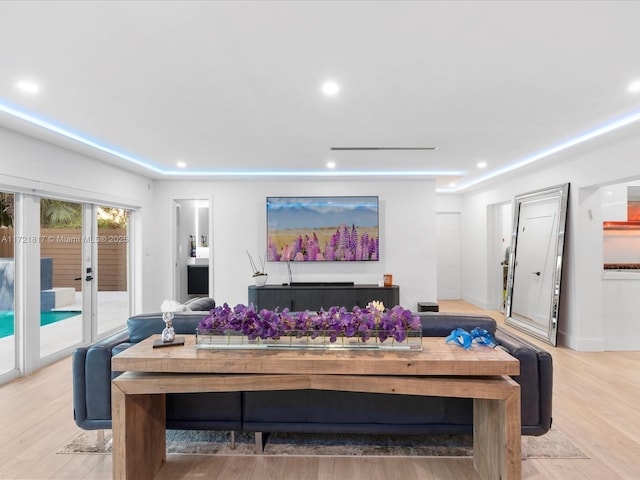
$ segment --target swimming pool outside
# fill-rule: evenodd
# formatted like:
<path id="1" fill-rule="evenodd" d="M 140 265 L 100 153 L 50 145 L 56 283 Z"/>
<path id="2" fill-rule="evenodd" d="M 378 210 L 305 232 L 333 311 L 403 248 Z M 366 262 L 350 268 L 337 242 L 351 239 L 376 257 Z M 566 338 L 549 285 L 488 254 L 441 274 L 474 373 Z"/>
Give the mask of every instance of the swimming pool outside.
<path id="1" fill-rule="evenodd" d="M 50 311 L 48 312 L 41 312 L 40 325 L 43 326 L 51 324 L 74 316 L 81 315 L 82 312 L 78 311 Z M 14 311 L 0 311 L 0 339 L 14 334 Z"/>

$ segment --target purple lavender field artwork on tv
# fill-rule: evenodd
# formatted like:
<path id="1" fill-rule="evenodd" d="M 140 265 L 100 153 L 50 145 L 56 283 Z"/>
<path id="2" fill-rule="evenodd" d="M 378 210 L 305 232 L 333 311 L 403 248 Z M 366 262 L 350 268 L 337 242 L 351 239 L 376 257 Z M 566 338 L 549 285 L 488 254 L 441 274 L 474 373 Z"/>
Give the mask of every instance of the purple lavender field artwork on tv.
<path id="1" fill-rule="evenodd" d="M 267 197 L 267 259 L 272 262 L 355 261 L 379 261 L 379 241 L 378 196 L 333 196 L 331 197 Z"/>

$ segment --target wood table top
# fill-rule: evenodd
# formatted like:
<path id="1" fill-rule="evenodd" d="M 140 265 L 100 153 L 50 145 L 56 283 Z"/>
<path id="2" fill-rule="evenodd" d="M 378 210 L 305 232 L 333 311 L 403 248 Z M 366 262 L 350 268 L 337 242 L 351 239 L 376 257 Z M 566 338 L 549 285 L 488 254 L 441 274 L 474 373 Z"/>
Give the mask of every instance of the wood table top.
<path id="1" fill-rule="evenodd" d="M 248 374 L 304 374 L 327 375 L 400 375 L 423 376 L 483 376 L 518 375 L 520 371 L 519 361 L 503 350 L 475 344 L 468 350 L 452 343 L 447 344 L 444 337 L 423 337 L 423 351 L 401 350 L 331 350 L 275 349 L 244 350 L 222 349 L 196 349 L 194 335 L 184 335 L 185 345 L 153 349 L 153 343 L 160 335 L 154 335 L 112 357 L 112 370 L 166 373 Z"/>

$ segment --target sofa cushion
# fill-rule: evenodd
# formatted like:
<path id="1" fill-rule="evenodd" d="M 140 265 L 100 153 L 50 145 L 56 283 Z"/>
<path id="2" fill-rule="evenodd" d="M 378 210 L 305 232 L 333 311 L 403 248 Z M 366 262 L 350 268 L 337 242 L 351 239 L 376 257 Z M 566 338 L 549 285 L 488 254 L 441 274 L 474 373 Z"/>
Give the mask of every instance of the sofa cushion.
<path id="1" fill-rule="evenodd" d="M 195 297 L 182 304 L 187 307 L 192 311 L 200 311 L 207 312 L 215 308 L 216 303 L 213 298 L 205 297 Z"/>
<path id="2" fill-rule="evenodd" d="M 368 432 L 387 433 L 438 433 L 446 424 L 450 430 L 460 433 L 471 433 L 473 420 L 472 400 L 466 399 L 337 391 L 313 390 L 296 390 L 294 391 L 261 391 L 244 393 L 243 416 L 243 430 L 248 431 L 326 432 L 364 433 Z"/>
<path id="3" fill-rule="evenodd" d="M 434 312 L 419 312 L 418 315 L 422 325 L 422 333 L 424 337 L 447 337 L 455 328 L 461 328 L 469 332 L 476 327 L 483 328 L 488 331 L 493 335 L 496 331 L 496 321 L 488 316 L 457 314 Z"/>
<path id="4" fill-rule="evenodd" d="M 221 393 L 198 393 L 166 394 L 166 424 L 168 429 L 200 429 L 204 430 L 215 429 L 241 430 L 241 416 L 242 396 L 241 392 L 225 392 Z"/>

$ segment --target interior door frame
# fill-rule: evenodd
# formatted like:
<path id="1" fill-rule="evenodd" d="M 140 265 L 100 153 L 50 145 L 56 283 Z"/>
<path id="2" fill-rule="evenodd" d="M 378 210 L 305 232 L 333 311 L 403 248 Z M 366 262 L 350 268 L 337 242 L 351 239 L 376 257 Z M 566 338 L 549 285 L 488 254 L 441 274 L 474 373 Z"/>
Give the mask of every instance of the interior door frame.
<path id="1" fill-rule="evenodd" d="M 173 299 L 180 301 L 183 299 L 183 295 L 189 295 L 187 292 L 187 263 L 183 263 L 185 258 L 189 253 L 185 243 L 185 232 L 184 227 L 187 223 L 184 202 L 194 202 L 194 211 L 204 206 L 197 207 L 199 202 L 207 202 L 208 211 L 207 215 L 208 227 L 201 232 L 206 232 L 209 251 L 208 264 L 208 282 L 209 284 L 208 295 L 213 298 L 213 239 L 212 234 L 213 230 L 212 223 L 213 197 L 208 195 L 201 196 L 185 197 L 179 196 L 171 198 L 172 236 L 173 240 L 172 251 L 172 285 Z"/>
<path id="2" fill-rule="evenodd" d="M 82 202 L 83 214 L 82 239 L 83 237 L 81 271 L 79 272 L 81 280 L 82 296 L 83 338 L 86 343 L 97 340 L 97 291 L 98 287 L 97 254 L 97 243 L 93 240 L 97 238 L 97 217 L 96 215 L 97 205 L 89 202 Z"/>
<path id="3" fill-rule="evenodd" d="M 526 333 L 554 346 L 556 345 L 560 309 L 561 287 L 564 245 L 569 192 L 569 183 L 563 184 L 515 196 L 513 209 L 514 215 L 507 281 L 506 315 L 505 323 Z M 550 199 L 555 200 L 558 211 L 556 228 L 557 234 L 551 241 L 555 259 L 551 285 L 551 301 L 548 307 L 548 322 L 544 329 L 524 317 L 514 315 L 512 310 L 515 271 L 518 261 L 518 233 L 520 225 L 520 215 L 522 206 L 532 203 Z"/>

